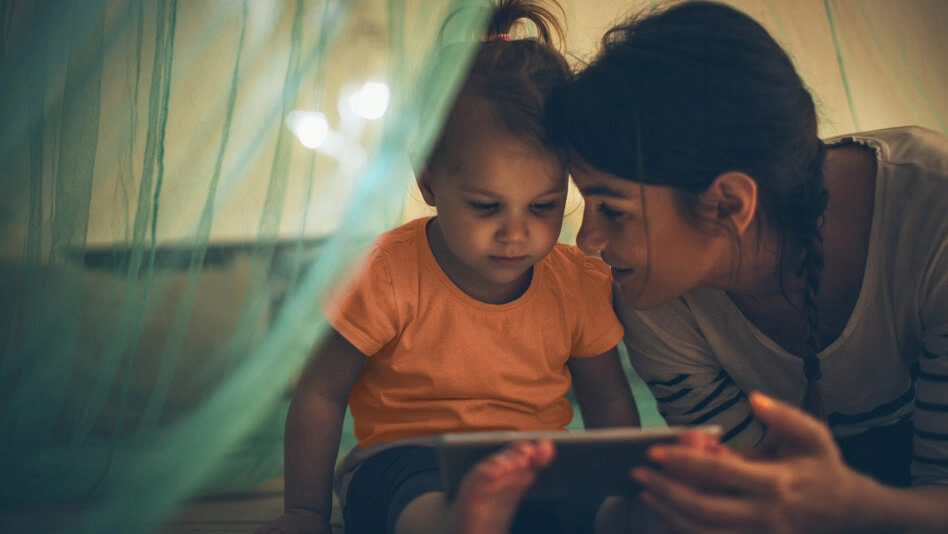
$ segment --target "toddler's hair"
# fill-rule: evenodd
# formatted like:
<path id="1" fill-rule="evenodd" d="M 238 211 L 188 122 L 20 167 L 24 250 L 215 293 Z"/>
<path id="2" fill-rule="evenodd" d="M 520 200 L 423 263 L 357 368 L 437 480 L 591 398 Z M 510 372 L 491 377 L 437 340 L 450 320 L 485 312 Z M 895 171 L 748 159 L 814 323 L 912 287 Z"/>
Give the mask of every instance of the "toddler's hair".
<path id="1" fill-rule="evenodd" d="M 563 10 L 554 0 L 499 0 L 493 9 L 484 39 L 478 47 L 471 62 L 469 70 L 443 126 L 442 131 L 429 159 L 429 165 L 444 157 L 450 150 L 452 135 L 457 128 L 464 128 L 460 116 L 464 106 L 474 97 L 487 102 L 492 110 L 495 124 L 502 126 L 515 136 L 562 154 L 545 129 L 545 108 L 547 99 L 553 89 L 566 81 L 570 73 L 569 65 L 557 46 L 564 41 L 564 29 L 553 12 Z M 528 20 L 535 29 L 536 37 L 514 38 L 510 33 L 523 22 Z"/>

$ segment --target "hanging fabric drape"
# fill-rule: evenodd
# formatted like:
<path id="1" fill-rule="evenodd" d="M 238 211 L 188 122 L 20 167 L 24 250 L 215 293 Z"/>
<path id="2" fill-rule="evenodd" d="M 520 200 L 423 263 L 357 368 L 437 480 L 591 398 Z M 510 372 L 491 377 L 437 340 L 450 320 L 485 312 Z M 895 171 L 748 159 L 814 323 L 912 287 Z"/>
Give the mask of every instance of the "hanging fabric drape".
<path id="1" fill-rule="evenodd" d="M 453 47 L 453 56 L 431 56 L 446 37 L 438 32 L 451 11 L 450 35 L 476 35 L 485 11 L 466 9 L 473 2 L 446 2 L 409 12 L 400 2 L 99 2 L 3 2 L 2 71 L 3 252 L 3 347 L 0 359 L 0 466 L 3 503 L 80 502 L 85 509 L 70 531 L 133 532 L 156 523 L 177 499 L 202 488 L 245 488 L 281 472 L 283 414 L 294 377 L 323 329 L 318 300 L 375 235 L 398 222 L 411 180 L 411 162 L 429 146 L 466 62 L 467 47 Z"/>
<path id="2" fill-rule="evenodd" d="M 63 506 L 75 511 L 66 532 L 138 532 L 155 527 L 181 500 L 198 492 L 247 489 L 282 473 L 282 424 L 296 376 L 324 329 L 319 303 L 355 265 L 366 244 L 381 232 L 424 211 L 412 177 L 433 141 L 487 13 L 478 0 L 207 0 L 83 0 L 0 0 L 0 503 L 0 508 Z M 737 0 L 729 2 L 761 21 L 790 52 L 818 100 L 823 135 L 915 123 L 945 132 L 948 121 L 948 5 L 940 0 Z M 568 45 L 578 63 L 594 52 L 603 31 L 623 15 L 656 4 L 645 0 L 561 1 L 567 17 Z M 572 208 L 562 238 L 573 239 L 582 210 Z M 468 43 L 437 55 L 446 42 Z"/>

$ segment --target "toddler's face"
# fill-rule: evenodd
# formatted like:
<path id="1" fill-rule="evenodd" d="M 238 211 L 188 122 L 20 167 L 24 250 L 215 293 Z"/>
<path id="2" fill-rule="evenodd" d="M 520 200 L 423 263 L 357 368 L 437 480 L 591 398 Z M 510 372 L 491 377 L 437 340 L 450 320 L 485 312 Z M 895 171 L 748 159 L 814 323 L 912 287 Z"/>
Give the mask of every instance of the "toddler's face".
<path id="1" fill-rule="evenodd" d="M 446 273 L 462 290 L 476 298 L 483 295 L 504 294 L 505 290 L 521 286 L 529 279 L 531 267 L 549 253 L 557 242 L 562 224 L 567 192 L 567 175 L 563 164 L 555 154 L 521 141 L 507 132 L 462 132 L 463 143 L 457 143 L 452 165 L 440 167 L 429 174 L 422 185 L 426 200 L 438 209 L 438 217 L 432 228 L 441 233 L 430 240 L 435 254 Z"/>

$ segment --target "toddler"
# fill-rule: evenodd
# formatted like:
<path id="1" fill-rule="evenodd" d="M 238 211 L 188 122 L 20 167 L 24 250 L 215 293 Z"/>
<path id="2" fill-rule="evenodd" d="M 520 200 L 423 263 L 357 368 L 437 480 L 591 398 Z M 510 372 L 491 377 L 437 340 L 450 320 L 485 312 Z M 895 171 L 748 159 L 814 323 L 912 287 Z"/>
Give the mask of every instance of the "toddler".
<path id="1" fill-rule="evenodd" d="M 504 0 L 494 9 L 487 40 L 481 44 L 426 166 L 418 172 L 417 182 L 424 200 L 438 215 L 414 220 L 379 237 L 360 272 L 326 311 L 332 330 L 304 371 L 289 410 L 285 439 L 285 513 L 262 532 L 329 532 L 333 472 L 347 402 L 352 414 L 358 445 L 336 469 L 335 488 L 342 504 L 346 533 L 562 531 L 566 520 L 591 527 L 600 503 L 571 504 L 519 501 L 538 473 L 555 454 L 549 441 L 521 441 L 477 464 L 465 478 L 454 501 L 445 498 L 431 437 L 440 433 L 503 430 L 524 431 L 564 429 L 574 415 L 567 393 L 572 388 L 587 427 L 638 425 L 638 414 L 615 347 L 624 333 L 613 312 L 610 273 L 603 262 L 557 242 L 564 214 L 568 181 L 564 155 L 548 138 L 543 126 L 544 102 L 550 91 L 569 76 L 568 64 L 552 45 L 551 32 L 560 30 L 551 12 L 535 2 Z M 523 17 L 536 25 L 538 38 L 510 40 L 509 29 Z"/>

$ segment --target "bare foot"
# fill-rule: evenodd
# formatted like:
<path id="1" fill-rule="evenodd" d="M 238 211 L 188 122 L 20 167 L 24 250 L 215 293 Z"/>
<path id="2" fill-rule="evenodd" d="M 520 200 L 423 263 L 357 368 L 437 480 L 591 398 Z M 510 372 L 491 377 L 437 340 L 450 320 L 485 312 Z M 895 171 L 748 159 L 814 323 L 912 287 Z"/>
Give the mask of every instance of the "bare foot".
<path id="1" fill-rule="evenodd" d="M 516 442 L 475 465 L 462 482 L 455 505 L 455 530 L 458 534 L 503 533 L 508 532 L 516 510 L 524 493 L 534 481 L 539 470 L 549 465 L 555 455 L 554 446 L 550 440 Z"/>

